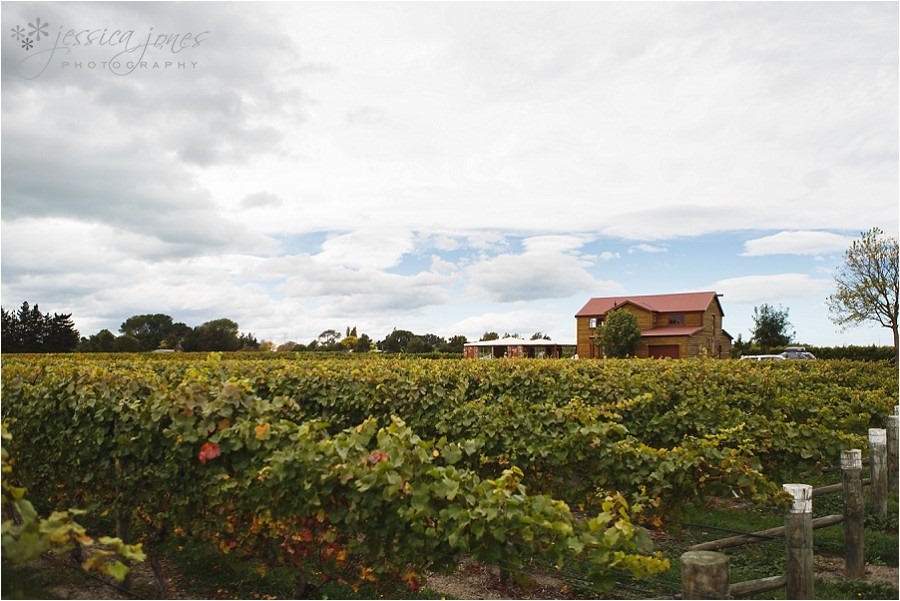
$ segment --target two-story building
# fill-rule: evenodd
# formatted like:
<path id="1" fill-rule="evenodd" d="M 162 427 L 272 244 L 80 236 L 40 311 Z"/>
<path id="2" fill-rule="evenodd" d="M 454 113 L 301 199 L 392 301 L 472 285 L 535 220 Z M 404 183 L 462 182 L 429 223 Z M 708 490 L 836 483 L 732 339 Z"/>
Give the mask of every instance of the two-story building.
<path id="1" fill-rule="evenodd" d="M 635 356 L 643 358 L 654 357 L 684 358 L 704 355 L 721 359 L 730 357 L 732 337 L 722 328 L 723 311 L 717 294 L 711 291 L 687 293 L 591 298 L 575 316 L 577 323 L 577 352 L 580 358 L 595 358 L 603 356 L 603 351 L 596 343 L 596 327 L 602 323 L 609 312 L 619 309 L 624 309 L 634 314 L 641 329 L 641 338 L 635 349 Z"/>

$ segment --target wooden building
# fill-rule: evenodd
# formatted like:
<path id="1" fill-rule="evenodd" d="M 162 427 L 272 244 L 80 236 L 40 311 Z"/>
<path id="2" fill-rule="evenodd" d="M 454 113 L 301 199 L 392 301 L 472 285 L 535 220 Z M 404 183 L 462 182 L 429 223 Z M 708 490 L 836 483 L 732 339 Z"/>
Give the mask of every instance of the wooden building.
<path id="1" fill-rule="evenodd" d="M 705 355 L 716 358 L 730 358 L 732 337 L 722 328 L 724 312 L 715 291 L 689 293 L 591 298 L 575 316 L 577 323 L 577 352 L 580 358 L 595 358 L 603 356 L 602 349 L 596 345 L 596 329 L 610 311 L 624 309 L 634 314 L 642 331 L 640 340 L 635 349 L 635 356 L 642 358 L 655 357 L 685 358 Z"/>

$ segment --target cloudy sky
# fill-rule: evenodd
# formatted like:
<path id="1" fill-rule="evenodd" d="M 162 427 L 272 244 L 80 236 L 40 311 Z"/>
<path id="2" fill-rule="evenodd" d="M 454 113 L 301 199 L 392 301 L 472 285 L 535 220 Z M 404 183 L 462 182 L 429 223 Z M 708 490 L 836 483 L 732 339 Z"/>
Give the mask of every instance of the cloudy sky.
<path id="1" fill-rule="evenodd" d="M 354 327 L 378 340 L 395 328 L 476 339 L 487 330 L 575 341 L 575 314 L 591 296 L 711 290 L 721 293 L 726 331 L 749 339 L 754 307 L 765 303 L 787 309 L 798 341 L 810 344 L 890 344 L 890 331 L 876 326 L 839 332 L 824 306 L 848 242 L 873 225 L 898 236 L 898 4 L 894 2 L 708 3 L 476 3 L 6 3 L 2 7 L 2 304 L 9 310 L 27 300 L 50 312 L 71 312 L 82 336 L 118 327 L 131 315 L 161 312 L 192 325 L 224 316 L 263 340 L 308 342 L 325 329 Z"/>

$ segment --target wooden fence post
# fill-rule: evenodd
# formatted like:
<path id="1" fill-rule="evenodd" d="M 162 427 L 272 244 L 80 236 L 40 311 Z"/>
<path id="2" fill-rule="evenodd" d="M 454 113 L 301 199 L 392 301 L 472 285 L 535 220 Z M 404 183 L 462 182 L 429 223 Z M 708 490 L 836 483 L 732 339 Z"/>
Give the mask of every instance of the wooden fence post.
<path id="1" fill-rule="evenodd" d="M 843 523 L 845 552 L 845 579 L 865 579 L 864 531 L 864 525 L 865 507 L 862 480 L 861 476 L 862 468 L 861 450 L 853 449 L 841 452 L 841 460 L 844 508 L 843 512 L 845 519 Z"/>
<path id="2" fill-rule="evenodd" d="M 793 496 L 793 504 L 785 516 L 785 535 L 787 558 L 786 563 L 787 599 L 814 599 L 812 504 L 812 486 L 803 484 L 786 484 L 782 487 Z"/>
<path id="3" fill-rule="evenodd" d="M 729 557 L 722 553 L 711 551 L 688 551 L 681 555 L 682 599 L 726 599 L 729 595 L 730 582 L 729 577 Z"/>
<path id="4" fill-rule="evenodd" d="M 899 489 L 898 485 L 898 421 L 900 421 L 900 416 L 896 415 L 892 415 L 888 417 L 886 431 L 887 435 L 886 442 L 887 464 L 889 491 L 897 495 Z"/>
<path id="5" fill-rule="evenodd" d="M 886 517 L 887 513 L 888 480 L 886 442 L 886 430 L 879 428 L 868 429 L 869 445 L 873 512 L 880 517 Z"/>

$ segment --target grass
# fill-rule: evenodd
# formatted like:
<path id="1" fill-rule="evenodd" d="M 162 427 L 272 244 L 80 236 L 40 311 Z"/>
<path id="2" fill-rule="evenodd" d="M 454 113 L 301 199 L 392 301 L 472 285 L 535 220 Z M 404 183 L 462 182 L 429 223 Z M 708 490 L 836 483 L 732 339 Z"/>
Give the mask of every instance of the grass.
<path id="1" fill-rule="evenodd" d="M 680 593 L 680 556 L 689 547 L 698 543 L 724 538 L 740 533 L 750 533 L 784 525 L 784 514 L 752 508 L 742 509 L 718 505 L 707 507 L 688 507 L 681 523 L 674 526 L 668 536 L 657 541 L 657 548 L 670 558 L 673 566 L 668 573 L 643 581 L 624 580 L 624 584 L 641 588 L 647 593 L 643 597 L 671 597 Z M 785 545 L 783 537 L 774 540 L 751 544 L 721 551 L 729 556 L 731 583 L 737 583 L 785 574 Z M 898 539 L 898 498 L 895 494 L 889 501 L 887 518 L 867 515 L 865 525 L 866 564 L 897 567 L 900 550 Z M 817 578 L 815 585 L 815 597 L 821 599 L 898 599 L 898 582 L 846 580 L 839 578 Z M 814 550 L 817 557 L 843 558 L 843 528 L 839 525 L 815 530 L 814 535 Z M 841 513 L 843 501 L 840 493 L 814 498 L 814 517 Z M 781 589 L 755 595 L 750 599 L 786 599 L 786 589 Z M 643 598 L 620 587 L 615 592 L 616 598 Z"/>
<path id="2" fill-rule="evenodd" d="M 60 599 L 60 596 L 52 592 L 55 587 L 68 584 L 67 575 L 55 570 L 37 569 L 32 563 L 16 566 L 9 565 L 4 561 L 0 578 L 0 596 L 4 599 Z"/>

